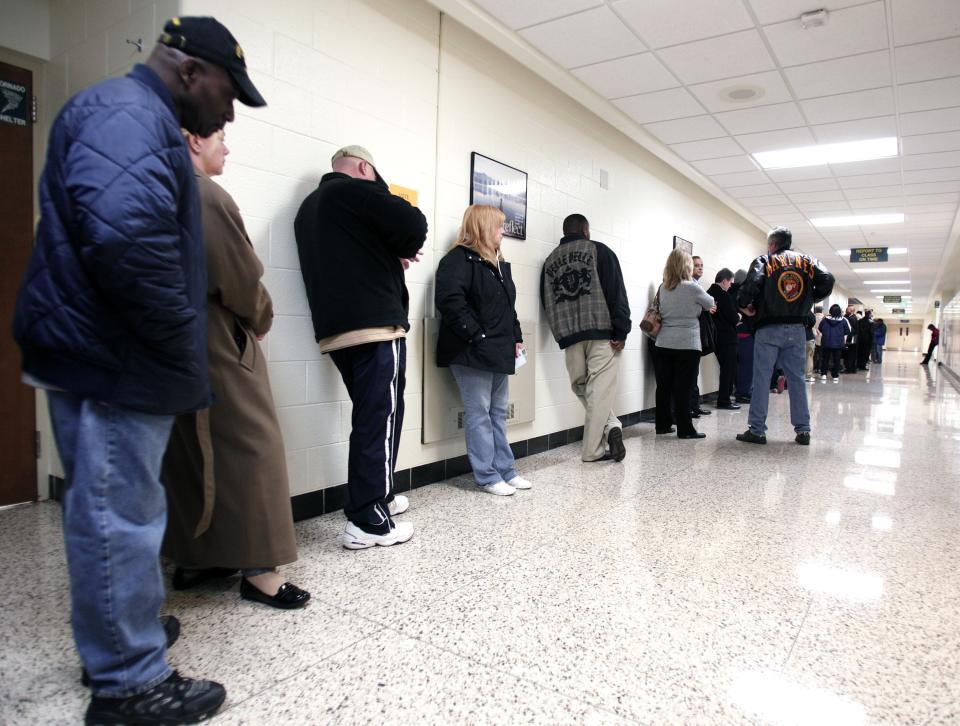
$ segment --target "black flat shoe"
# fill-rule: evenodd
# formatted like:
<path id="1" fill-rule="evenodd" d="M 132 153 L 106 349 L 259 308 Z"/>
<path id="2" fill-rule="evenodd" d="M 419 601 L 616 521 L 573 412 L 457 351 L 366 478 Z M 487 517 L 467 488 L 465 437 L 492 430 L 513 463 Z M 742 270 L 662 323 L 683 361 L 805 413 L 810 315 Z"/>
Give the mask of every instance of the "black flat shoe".
<path id="1" fill-rule="evenodd" d="M 696 419 L 700 418 L 700 414 L 701 415 L 699 411 L 691 411 L 690 414 L 691 419 Z"/>
<path id="2" fill-rule="evenodd" d="M 235 569 L 217 567 L 194 570 L 186 569 L 179 567 L 175 569 L 171 583 L 174 590 L 185 590 L 214 579 L 223 579 L 233 575 L 238 571 Z"/>
<path id="3" fill-rule="evenodd" d="M 738 441 L 756 444 L 765 445 L 767 442 L 765 435 L 756 435 L 749 429 L 742 434 L 735 435 Z"/>
<path id="4" fill-rule="evenodd" d="M 657 435 L 661 435 L 675 433 L 676 429 L 672 427 L 668 429 L 656 429 L 656 433 Z"/>
<path id="5" fill-rule="evenodd" d="M 741 403 L 741 404 L 745 403 L 749 404 L 751 401 L 751 397 L 745 396 L 737 396 L 735 399 L 737 403 Z"/>
<path id="6" fill-rule="evenodd" d="M 730 402 L 732 403 L 717 404 L 716 408 L 720 410 L 740 410 L 741 408 L 740 404 Z"/>
<path id="7" fill-rule="evenodd" d="M 678 439 L 702 439 L 706 438 L 706 434 L 704 433 L 695 432 L 690 434 L 678 434 Z"/>
<path id="8" fill-rule="evenodd" d="M 170 615 L 160 615 L 159 620 L 164 630 L 166 637 L 166 646 L 168 650 L 178 639 L 181 629 L 180 621 L 174 616 Z M 89 687 L 90 683 L 89 675 L 86 669 L 82 667 L 81 674 L 81 682 L 83 686 Z"/>
<path id="9" fill-rule="evenodd" d="M 699 410 L 698 408 L 698 413 L 702 416 L 707 416 L 713 414 L 710 410 L 702 408 L 700 408 Z"/>
<path id="10" fill-rule="evenodd" d="M 240 587 L 241 598 L 265 604 L 280 609 L 292 609 L 302 607 L 310 600 L 310 593 L 288 582 L 283 583 L 275 595 L 271 596 L 264 593 L 246 579 L 242 577 Z"/>

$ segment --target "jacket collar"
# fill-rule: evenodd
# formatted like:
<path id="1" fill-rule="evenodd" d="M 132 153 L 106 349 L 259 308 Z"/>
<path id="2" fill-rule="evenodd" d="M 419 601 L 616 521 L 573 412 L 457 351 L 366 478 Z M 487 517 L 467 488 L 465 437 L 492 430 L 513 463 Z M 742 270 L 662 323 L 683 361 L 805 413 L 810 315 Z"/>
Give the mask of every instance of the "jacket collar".
<path id="1" fill-rule="evenodd" d="M 157 73 L 145 64 L 136 64 L 127 76 L 145 85 L 158 95 L 171 112 L 174 118 L 179 122 L 179 116 L 176 108 L 174 104 L 172 95 Z"/>
<path id="2" fill-rule="evenodd" d="M 579 233 L 575 233 L 577 234 L 565 235 L 560 239 L 560 244 L 582 240 L 586 239 L 583 234 Z"/>
<path id="3" fill-rule="evenodd" d="M 378 175 L 376 180 L 371 180 L 356 178 L 340 172 L 332 171 L 327 173 L 326 173 L 321 177 L 320 184 L 337 179 L 344 179 L 369 184 L 373 184 L 381 187 L 386 190 L 388 187 L 385 181 Z"/>

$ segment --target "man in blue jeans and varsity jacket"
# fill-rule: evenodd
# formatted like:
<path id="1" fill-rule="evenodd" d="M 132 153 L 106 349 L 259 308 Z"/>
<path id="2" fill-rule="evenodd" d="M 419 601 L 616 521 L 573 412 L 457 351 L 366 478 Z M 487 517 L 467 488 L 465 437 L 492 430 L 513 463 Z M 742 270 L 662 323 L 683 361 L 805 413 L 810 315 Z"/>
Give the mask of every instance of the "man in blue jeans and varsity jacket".
<path id="1" fill-rule="evenodd" d="M 295 233 L 306 292 L 321 353 L 329 354 L 339 372 L 353 404 L 348 461 L 348 504 L 345 510 L 348 521 L 340 541 L 346 549 L 360 549 L 404 543 L 412 537 L 413 525 L 409 522 L 394 522 L 392 518 L 408 509 L 408 498 L 393 493 L 395 462 L 402 428 L 409 299 L 403 273 L 418 256 L 427 234 L 427 222 L 420 210 L 390 192 L 367 149 L 355 145 L 342 148 L 331 157 L 332 171 L 321 178 L 319 186 L 303 201 L 295 221 Z"/>
<path id="2" fill-rule="evenodd" d="M 796 433 L 795 441 L 803 446 L 810 444 L 810 417 L 804 382 L 806 339 L 804 323 L 813 303 L 829 297 L 834 285 L 834 278 L 817 259 L 791 250 L 792 235 L 789 229 L 778 227 L 768 233 L 768 254 L 755 258 L 738 293 L 738 302 L 744 315 L 755 317 L 756 327 L 753 366 L 754 384 L 748 420 L 749 429 L 735 438 L 740 441 L 765 445 L 766 420 L 769 398 L 769 381 L 775 367 L 783 370 L 788 383 L 792 424 Z"/>

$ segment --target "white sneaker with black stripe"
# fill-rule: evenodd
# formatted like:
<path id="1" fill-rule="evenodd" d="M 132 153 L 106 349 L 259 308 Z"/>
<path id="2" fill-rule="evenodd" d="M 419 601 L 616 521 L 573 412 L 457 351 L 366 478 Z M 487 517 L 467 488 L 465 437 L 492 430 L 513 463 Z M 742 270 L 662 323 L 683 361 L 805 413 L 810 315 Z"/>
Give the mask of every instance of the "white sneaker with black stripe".
<path id="1" fill-rule="evenodd" d="M 389 512 L 392 517 L 403 513 L 407 511 L 409 507 L 409 501 L 407 497 L 403 495 L 394 495 L 394 499 L 388 505 Z"/>
<path id="2" fill-rule="evenodd" d="M 389 533 L 379 535 L 366 532 L 352 522 L 348 521 L 341 537 L 341 542 L 344 548 L 355 550 L 364 549 L 376 546 L 389 546 L 406 542 L 413 536 L 413 524 L 409 522 L 394 522 L 392 528 Z"/>

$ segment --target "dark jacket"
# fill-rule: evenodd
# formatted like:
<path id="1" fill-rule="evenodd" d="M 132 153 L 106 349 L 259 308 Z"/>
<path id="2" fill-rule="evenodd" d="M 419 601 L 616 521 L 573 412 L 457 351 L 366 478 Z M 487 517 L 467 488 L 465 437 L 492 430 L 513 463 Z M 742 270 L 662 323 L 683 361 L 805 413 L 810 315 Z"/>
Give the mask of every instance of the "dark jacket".
<path id="1" fill-rule="evenodd" d="M 738 336 L 745 335 L 753 336 L 755 332 L 754 316 L 741 315 L 740 320 L 736 327 L 736 332 Z M 736 306 L 739 306 L 739 291 L 743 283 L 734 283 L 728 292 L 729 296 Z"/>
<path id="2" fill-rule="evenodd" d="M 196 181 L 170 93 L 152 70 L 139 64 L 128 76 L 101 82 L 77 94 L 63 107 L 51 130 L 46 164 L 39 190 L 41 215 L 35 247 L 17 303 L 13 333 L 23 352 L 23 372 L 44 384 L 82 396 L 153 414 L 174 414 L 206 407 L 211 401 L 206 342 L 206 267 Z"/>
<path id="3" fill-rule="evenodd" d="M 585 340 L 626 340 L 632 326 L 628 299 L 618 258 L 610 248 L 599 242 L 589 240 L 580 234 L 564 235 L 557 248 L 546 258 L 541 271 L 540 293 L 548 324 L 561 349 Z M 595 275 L 603 298 L 596 294 Z"/>
<path id="4" fill-rule="evenodd" d="M 828 297 L 834 287 L 834 278 L 817 259 L 790 249 L 782 249 L 773 254 L 761 255 L 754 260 L 740 289 L 738 299 L 740 308 L 752 305 L 757 310 L 755 324 L 757 328 L 771 324 L 804 324 L 813 303 Z"/>
<path id="5" fill-rule="evenodd" d="M 706 292 L 715 299 L 717 311 L 712 314 L 715 325 L 717 345 L 732 345 L 737 343 L 737 327 L 739 320 L 739 315 L 734 300 L 729 293 L 715 282 Z"/>
<path id="6" fill-rule="evenodd" d="M 869 347 L 873 345 L 874 330 L 873 332 L 874 325 L 872 318 L 868 318 L 865 316 L 858 322 L 858 347 Z"/>
<path id="7" fill-rule="evenodd" d="M 301 268 L 317 341 L 338 334 L 367 328 L 397 326 L 409 330 L 408 312 L 409 300 L 401 259 L 415 256 L 427 236 L 427 223 L 423 214 L 401 197 L 391 194 L 385 182 L 353 178 L 337 171 L 323 175 L 318 187 L 301 204 L 294 225 Z"/>
<path id="8" fill-rule="evenodd" d="M 845 318 L 823 317 L 819 324 L 819 330 L 821 334 L 821 347 L 825 349 L 839 349 L 843 348 L 845 339 L 850 329 L 849 321 Z"/>
<path id="9" fill-rule="evenodd" d="M 885 323 L 879 321 L 874 329 L 874 343 L 882 345 L 885 344 L 886 337 L 887 333 L 887 327 Z"/>
<path id="10" fill-rule="evenodd" d="M 859 320 L 854 312 L 849 315 L 843 317 L 848 323 L 849 330 L 846 341 L 847 345 L 852 345 L 856 343 L 857 339 Z"/>
<path id="11" fill-rule="evenodd" d="M 804 322 L 806 338 L 807 342 L 815 340 L 814 326 L 817 324 L 816 316 L 812 313 L 808 313 Z"/>
<path id="12" fill-rule="evenodd" d="M 456 364 L 496 373 L 514 374 L 515 370 L 515 344 L 523 341 L 521 330 L 515 310 L 516 292 L 509 263 L 500 262 L 499 269 L 466 247 L 456 246 L 442 258 L 437 269 L 435 301 L 437 310 L 442 318 L 437 347 L 437 366 L 442 367 Z"/>

